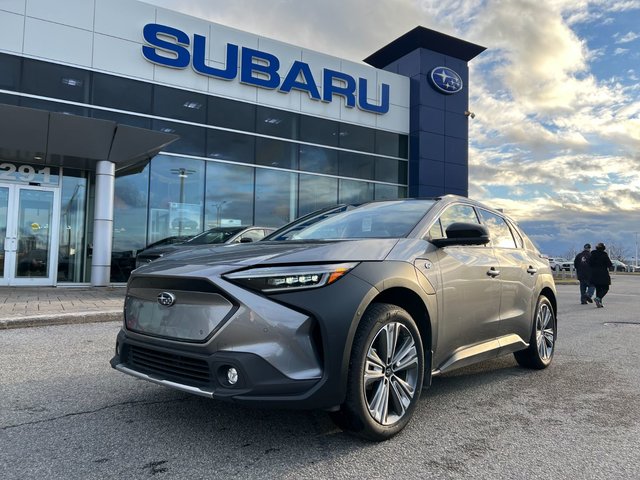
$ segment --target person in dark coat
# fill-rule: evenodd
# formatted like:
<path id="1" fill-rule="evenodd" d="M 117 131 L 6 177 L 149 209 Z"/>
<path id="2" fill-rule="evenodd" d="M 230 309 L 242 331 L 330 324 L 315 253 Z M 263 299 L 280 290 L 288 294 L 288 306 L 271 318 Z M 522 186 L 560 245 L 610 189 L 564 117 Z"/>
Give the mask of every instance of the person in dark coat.
<path id="1" fill-rule="evenodd" d="M 591 255 L 591 245 L 588 243 L 583 246 L 584 250 L 576 255 L 574 261 L 574 265 L 580 286 L 580 296 L 581 304 L 593 303 L 592 299 L 595 288 L 591 282 L 591 268 L 589 265 L 589 259 Z"/>
<path id="2" fill-rule="evenodd" d="M 596 293 L 595 300 L 596 305 L 599 309 L 603 307 L 602 299 L 608 293 L 611 282 L 609 270 L 613 265 L 608 255 L 605 251 L 607 249 L 603 243 L 598 243 L 595 250 L 591 254 L 589 260 L 589 264 L 591 268 L 591 281 L 595 288 Z"/>

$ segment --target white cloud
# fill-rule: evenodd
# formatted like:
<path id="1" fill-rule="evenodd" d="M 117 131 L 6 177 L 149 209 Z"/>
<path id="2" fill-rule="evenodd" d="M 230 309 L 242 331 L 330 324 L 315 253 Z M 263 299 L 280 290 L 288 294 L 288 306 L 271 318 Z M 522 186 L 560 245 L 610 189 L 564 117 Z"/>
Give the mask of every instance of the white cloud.
<path id="1" fill-rule="evenodd" d="M 631 32 L 631 31 L 624 35 L 618 34 L 614 35 L 614 38 L 616 38 L 616 43 L 619 44 L 628 43 L 640 38 L 640 34 L 635 33 L 636 32 Z"/>
<path id="2" fill-rule="evenodd" d="M 617 56 L 618 55 L 622 55 L 628 52 L 630 50 L 628 49 L 618 47 L 613 51 L 613 55 Z"/>

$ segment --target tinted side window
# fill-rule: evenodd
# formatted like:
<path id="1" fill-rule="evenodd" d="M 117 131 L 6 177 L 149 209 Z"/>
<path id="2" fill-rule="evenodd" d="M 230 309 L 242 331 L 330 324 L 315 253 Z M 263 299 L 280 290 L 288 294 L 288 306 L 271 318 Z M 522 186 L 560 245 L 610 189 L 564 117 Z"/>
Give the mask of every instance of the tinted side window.
<path id="1" fill-rule="evenodd" d="M 469 205 L 458 204 L 450 207 L 444 211 L 440 218 L 441 227 L 446 237 L 446 229 L 453 223 L 459 222 L 472 223 L 480 223 L 474 208 Z"/>
<path id="2" fill-rule="evenodd" d="M 491 240 L 494 247 L 507 248 L 516 248 L 516 245 L 510 229 L 504 218 L 485 210 L 481 210 L 481 214 L 483 219 L 483 224 L 485 224 L 489 230 Z"/>
<path id="3" fill-rule="evenodd" d="M 242 238 L 243 239 L 248 238 L 246 239 L 251 239 L 252 242 L 258 241 L 264 237 L 264 231 L 261 229 L 253 229 L 255 230 L 250 230 L 244 233 L 241 237 L 237 239 L 237 242 L 240 242 Z"/>
<path id="4" fill-rule="evenodd" d="M 509 221 L 506 222 L 509 226 L 511 230 L 513 236 L 516 242 L 517 247 L 519 248 L 523 248 L 524 246 L 524 240 L 520 232 L 515 226 L 514 224 Z"/>

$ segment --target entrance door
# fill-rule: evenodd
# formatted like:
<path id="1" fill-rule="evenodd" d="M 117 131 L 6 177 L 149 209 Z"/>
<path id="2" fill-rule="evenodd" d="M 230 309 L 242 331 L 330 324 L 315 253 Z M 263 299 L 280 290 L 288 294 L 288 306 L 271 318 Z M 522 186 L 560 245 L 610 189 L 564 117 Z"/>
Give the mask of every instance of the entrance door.
<path id="1" fill-rule="evenodd" d="M 50 286 L 55 285 L 57 275 L 59 227 L 59 189 L 35 186 L 0 184 L 0 285 L 19 285 Z"/>

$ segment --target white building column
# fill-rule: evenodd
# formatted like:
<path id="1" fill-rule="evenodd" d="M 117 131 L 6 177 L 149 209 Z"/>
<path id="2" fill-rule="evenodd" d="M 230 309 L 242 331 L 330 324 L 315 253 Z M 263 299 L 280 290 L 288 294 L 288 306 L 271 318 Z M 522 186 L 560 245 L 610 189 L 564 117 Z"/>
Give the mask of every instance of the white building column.
<path id="1" fill-rule="evenodd" d="M 98 161 L 96 165 L 96 184 L 94 208 L 93 245 L 91 276 L 91 286 L 108 286 L 110 282 L 110 272 L 113 230 L 114 197 L 115 185 L 115 164 L 109 161 Z"/>

